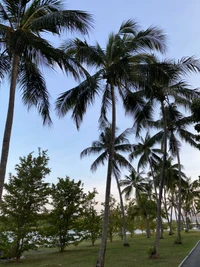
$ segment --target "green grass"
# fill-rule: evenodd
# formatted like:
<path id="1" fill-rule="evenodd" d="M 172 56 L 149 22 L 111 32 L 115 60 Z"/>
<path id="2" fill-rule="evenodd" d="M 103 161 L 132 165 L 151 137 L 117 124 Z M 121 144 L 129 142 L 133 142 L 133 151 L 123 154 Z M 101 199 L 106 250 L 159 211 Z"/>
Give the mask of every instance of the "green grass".
<path id="1" fill-rule="evenodd" d="M 145 235 L 136 235 L 132 238 L 129 238 L 130 247 L 123 247 L 123 242 L 119 239 L 114 240 L 113 243 L 108 242 L 106 256 L 105 267 L 173 267 L 177 267 L 195 245 L 200 238 L 200 231 L 194 231 L 188 234 L 183 234 L 183 245 L 174 245 L 175 235 L 169 236 L 165 232 L 164 239 L 160 240 L 160 251 L 159 249 L 160 257 L 157 259 L 149 259 L 147 252 L 148 248 L 153 246 L 154 236 L 149 239 L 147 239 Z M 48 249 L 42 248 L 37 251 L 33 251 L 26 253 L 25 258 L 18 263 L 12 262 L 0 262 L 0 266 L 12 267 L 36 267 L 34 266 L 43 267 L 94 267 L 97 257 L 100 243 L 98 241 L 93 248 L 89 242 L 84 242 L 77 247 L 71 246 L 67 247 L 66 252 L 60 253 L 55 249 Z"/>

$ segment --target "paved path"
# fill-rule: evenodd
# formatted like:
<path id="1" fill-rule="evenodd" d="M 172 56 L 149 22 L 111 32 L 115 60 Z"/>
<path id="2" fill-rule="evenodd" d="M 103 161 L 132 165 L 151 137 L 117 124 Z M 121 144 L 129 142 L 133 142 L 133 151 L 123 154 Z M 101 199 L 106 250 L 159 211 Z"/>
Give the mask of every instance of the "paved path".
<path id="1" fill-rule="evenodd" d="M 200 240 L 197 244 L 189 254 L 183 261 L 179 266 L 180 267 L 200 267 Z"/>

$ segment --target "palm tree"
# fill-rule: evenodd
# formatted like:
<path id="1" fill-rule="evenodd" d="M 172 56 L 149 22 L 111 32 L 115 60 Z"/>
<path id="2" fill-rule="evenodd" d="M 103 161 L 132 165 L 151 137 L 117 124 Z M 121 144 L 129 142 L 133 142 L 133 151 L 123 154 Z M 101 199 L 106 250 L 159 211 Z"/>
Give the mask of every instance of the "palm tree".
<path id="1" fill-rule="evenodd" d="M 181 112 L 177 110 L 177 106 L 173 103 L 169 104 L 166 108 L 167 123 L 169 138 L 169 148 L 172 154 L 176 156 L 177 157 L 178 165 L 179 182 L 178 189 L 178 221 L 177 234 L 177 238 L 176 242 L 177 244 L 181 244 L 182 243 L 181 236 L 181 202 L 182 196 L 181 191 L 182 185 L 181 187 L 182 177 L 181 164 L 180 155 L 179 150 L 180 152 L 180 140 L 179 142 L 178 137 L 182 140 L 183 140 L 192 146 L 197 148 L 196 137 L 197 136 L 191 133 L 191 132 L 187 130 L 187 126 L 191 125 L 193 123 L 192 116 L 185 117 Z"/>
<path id="2" fill-rule="evenodd" d="M 73 55 L 77 61 L 95 69 L 96 73 L 92 76 L 85 70 L 86 79 L 76 87 L 63 93 L 58 99 L 56 104 L 56 108 L 59 115 L 63 116 L 70 111 L 72 111 L 72 117 L 76 123 L 78 129 L 87 110 L 87 107 L 93 104 L 96 96 L 102 94 L 102 104 L 100 116 L 100 124 L 103 125 L 107 120 L 107 112 L 111 106 L 111 118 L 112 132 L 109 147 L 109 153 L 106 190 L 105 199 L 105 207 L 101 245 L 98 259 L 95 267 L 103 267 L 104 263 L 106 247 L 108 221 L 111 180 L 114 158 L 114 144 L 116 128 L 116 99 L 119 95 L 124 104 L 128 99 L 135 87 L 142 79 L 139 74 L 141 69 L 148 68 L 149 64 L 154 60 L 154 56 L 148 54 L 150 50 L 164 51 L 165 47 L 165 38 L 161 30 L 151 27 L 144 31 L 140 31 L 136 22 L 129 20 L 122 23 L 118 33 L 110 33 L 105 50 L 98 43 L 93 46 L 88 45 L 87 42 L 77 39 L 66 44 L 65 47 L 66 54 Z M 140 97 L 136 95 L 134 99 L 132 97 L 131 105 L 139 106 L 139 102 Z"/>
<path id="3" fill-rule="evenodd" d="M 156 143 L 160 142 L 161 138 L 162 138 L 161 133 L 161 132 L 156 133 L 155 135 L 151 137 L 149 133 L 147 132 L 144 138 L 140 137 L 141 142 L 134 146 L 133 152 L 128 157 L 132 160 L 140 156 L 138 163 L 138 172 L 139 172 L 141 168 L 145 168 L 149 163 L 152 179 L 153 177 L 153 182 L 155 193 L 156 199 L 158 199 L 157 194 L 157 188 L 156 190 L 157 185 L 156 178 L 154 174 L 155 172 L 154 170 L 157 166 L 160 161 L 160 157 L 162 154 L 162 150 L 158 148 L 154 147 Z"/>
<path id="4" fill-rule="evenodd" d="M 195 200 L 199 200 L 200 194 L 200 183 L 199 179 L 197 180 L 191 181 L 191 178 L 187 178 L 187 179 L 182 188 L 182 194 L 183 206 L 185 218 L 186 226 L 185 231 L 188 232 L 189 230 L 189 214 L 191 217 L 193 210 L 193 206 L 195 202 Z"/>
<path id="5" fill-rule="evenodd" d="M 50 45 L 47 40 L 42 37 L 42 33 L 46 32 L 51 34 L 60 35 L 61 31 L 65 30 L 76 31 L 87 35 L 92 19 L 88 13 L 79 11 L 67 10 L 62 10 L 62 1 L 58 0 L 17 0 L 13 1 L 7 0 L 2 0 L 0 4 L 0 49 L 1 53 L 9 58 L 10 64 L 10 71 L 9 75 L 10 85 L 10 91 L 8 109 L 6 122 L 3 139 L 0 166 L 0 197 L 1 199 L 4 182 L 10 142 L 13 121 L 16 89 L 17 84 L 21 85 L 22 93 L 22 99 L 24 103 L 29 109 L 33 106 L 37 108 L 43 119 L 44 124 L 51 124 L 51 120 L 49 112 L 49 96 L 44 79 L 39 66 L 48 66 L 53 69 L 57 65 L 65 67 L 72 71 L 75 76 L 75 71 L 70 64 L 70 59 L 66 58 L 60 49 L 57 49 Z"/>
<path id="6" fill-rule="evenodd" d="M 199 61 L 192 57 L 188 58 L 183 58 L 177 63 L 170 61 L 165 61 L 160 63 L 160 69 L 163 70 L 162 72 L 153 70 L 152 73 L 147 75 L 143 77 L 143 82 L 145 85 L 145 89 L 143 92 L 147 100 L 147 103 L 144 110 L 138 112 L 135 125 L 137 126 L 137 134 L 139 134 L 140 130 L 147 125 L 152 118 L 152 111 L 153 107 L 157 106 L 156 103 L 159 103 L 161 109 L 161 113 L 163 122 L 163 138 L 162 145 L 163 155 L 162 168 L 160 172 L 160 178 L 157 216 L 156 229 L 156 235 L 154 245 L 154 250 L 151 257 L 158 257 L 158 251 L 160 235 L 161 215 L 161 207 L 162 199 L 165 177 L 165 173 L 167 150 L 167 137 L 168 133 L 167 122 L 165 108 L 171 100 L 172 101 L 176 102 L 178 106 L 190 107 L 192 100 L 200 95 L 200 94 L 197 90 L 193 90 L 183 81 L 182 76 L 187 74 L 190 72 L 200 72 L 200 66 Z M 132 113 L 131 107 L 128 112 Z M 142 95 L 142 91 L 140 92 Z"/>
<path id="7" fill-rule="evenodd" d="M 178 165 L 178 175 L 179 179 L 178 192 L 178 218 L 177 237 L 176 244 L 181 244 L 182 243 L 181 238 L 181 197 L 182 199 L 181 192 L 181 186 L 182 176 L 180 154 L 180 147 L 181 145 L 179 140 L 182 140 L 194 147 L 198 147 L 196 140 L 196 135 L 187 130 L 187 127 L 191 125 L 193 123 L 192 116 L 187 116 L 187 117 L 183 114 L 177 109 L 177 105 L 174 103 L 168 103 L 168 104 L 165 108 L 166 117 L 167 129 L 168 134 L 167 137 L 169 144 L 169 149 L 172 155 L 177 157 Z M 163 123 L 162 119 L 154 123 L 160 125 L 160 128 L 162 128 Z"/>
<path id="8" fill-rule="evenodd" d="M 114 153 L 114 157 L 113 168 L 112 172 L 116 180 L 117 185 L 119 193 L 121 210 L 122 212 L 123 234 L 124 240 L 124 246 L 129 246 L 127 239 L 126 230 L 125 215 L 123 202 L 119 181 L 121 173 L 121 169 L 122 167 L 130 169 L 132 169 L 132 166 L 123 155 L 119 153 L 129 152 L 129 154 L 132 150 L 132 146 L 127 138 L 127 136 L 130 132 L 129 128 L 119 135 L 115 137 L 114 148 L 115 149 Z M 104 165 L 107 161 L 109 157 L 109 147 L 111 135 L 111 129 L 112 129 L 111 125 L 107 127 L 105 127 L 104 131 L 100 133 L 99 140 L 92 143 L 92 146 L 85 149 L 81 152 L 81 158 L 88 156 L 92 154 L 100 154 L 96 160 L 92 163 L 91 168 L 91 172 L 95 172 L 100 164 Z"/>
<path id="9" fill-rule="evenodd" d="M 176 210 L 177 205 L 175 204 L 176 200 L 176 196 L 179 180 L 179 165 L 176 163 L 172 164 L 173 158 L 171 157 L 167 157 L 166 161 L 165 176 L 164 199 L 163 200 L 166 214 L 169 226 L 169 233 L 170 235 L 173 234 L 172 227 L 172 216 L 173 208 L 175 208 Z M 186 177 L 185 173 L 181 171 L 180 175 L 181 175 L 182 184 L 186 183 L 185 182 Z M 165 195 L 168 195 L 168 202 L 170 205 L 167 209 L 167 196 Z M 170 209 L 170 217 L 169 219 L 168 213 L 168 209 Z M 181 164 L 181 168 L 183 169 L 183 167 Z"/>
<path id="10" fill-rule="evenodd" d="M 122 194 L 124 194 L 126 199 L 129 199 L 131 195 L 135 194 L 135 199 L 137 199 L 141 197 L 139 196 L 143 193 L 147 192 L 146 188 L 149 182 L 148 179 L 143 177 L 143 172 L 141 172 L 139 173 L 134 170 L 132 170 L 129 175 L 125 175 L 125 179 L 121 180 L 120 185 L 121 186 L 125 188 L 122 190 Z"/>
<path id="11" fill-rule="evenodd" d="M 149 206 L 150 201 L 151 203 L 153 202 L 149 197 L 148 187 L 149 183 L 148 179 L 143 177 L 142 175 L 143 173 L 142 172 L 138 173 L 134 170 L 132 170 L 129 176 L 125 176 L 125 179 L 121 180 L 120 185 L 125 188 L 122 190 L 122 195 L 124 192 L 126 200 L 127 198 L 128 200 L 133 193 L 134 193 L 136 202 L 135 207 L 134 205 L 136 211 L 141 210 L 140 215 L 144 216 L 146 221 L 146 229 L 148 239 L 150 237 L 149 220 L 149 213 L 147 209 Z"/>
<path id="12" fill-rule="evenodd" d="M 136 203 L 133 207 L 135 212 L 134 215 L 141 216 L 145 219 L 146 223 L 146 230 L 147 238 L 150 238 L 150 234 L 151 235 L 149 222 L 151 219 L 151 221 L 155 219 L 156 217 L 156 211 L 157 207 L 156 206 L 156 202 L 151 199 L 149 199 L 148 194 L 144 193 L 142 193 L 138 199 L 137 198 Z"/>

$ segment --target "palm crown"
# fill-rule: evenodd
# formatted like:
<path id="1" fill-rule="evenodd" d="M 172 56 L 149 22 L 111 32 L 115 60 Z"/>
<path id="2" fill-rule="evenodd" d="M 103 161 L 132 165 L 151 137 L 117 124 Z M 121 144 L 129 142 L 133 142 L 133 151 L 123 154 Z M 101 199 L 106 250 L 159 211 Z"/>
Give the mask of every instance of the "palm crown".
<path id="1" fill-rule="evenodd" d="M 108 109 L 112 104 L 111 85 L 118 89 L 118 92 L 123 101 L 125 101 L 126 91 L 130 91 L 132 87 L 136 86 L 138 82 L 138 73 L 142 67 L 147 68 L 150 62 L 153 62 L 154 58 L 149 52 L 152 49 L 161 51 L 165 51 L 164 36 L 162 31 L 156 28 L 149 28 L 145 31 L 140 31 L 136 21 L 130 20 L 123 22 L 118 32 L 119 33 L 110 33 L 105 50 L 97 43 L 93 46 L 79 39 L 72 40 L 64 45 L 63 48 L 67 54 L 71 56 L 73 55 L 78 62 L 86 64 L 88 67 L 92 67 L 96 72 L 93 76 L 85 71 L 86 79 L 77 86 L 76 87 L 61 94 L 56 103 L 56 108 L 59 115 L 63 116 L 71 110 L 72 110 L 72 117 L 75 121 L 78 128 L 88 107 L 93 104 L 96 96 L 102 94 L 102 106 L 100 116 L 100 122 L 105 121 Z"/>
<path id="2" fill-rule="evenodd" d="M 44 119 L 44 123 L 50 123 L 51 121 L 49 110 L 49 95 L 47 91 L 46 85 L 41 72 L 39 66 L 44 65 L 52 68 L 56 66 L 56 63 L 61 66 L 63 58 L 63 53 L 59 50 L 50 45 L 48 41 L 42 37 L 42 33 L 47 32 L 55 34 L 60 34 L 62 30 L 67 29 L 71 31 L 75 30 L 83 33 L 87 33 L 91 24 L 91 16 L 86 13 L 81 11 L 63 10 L 62 7 L 61 1 L 56 0 L 30 1 L 25 1 L 14 0 L 16 1 L 3 0 L 0 6 L 0 48 L 2 53 L 8 55 L 11 61 L 14 61 L 14 56 L 18 56 L 17 64 L 19 67 L 18 71 L 19 75 L 17 79 L 22 89 L 22 97 L 24 102 L 28 107 L 35 106 Z"/>

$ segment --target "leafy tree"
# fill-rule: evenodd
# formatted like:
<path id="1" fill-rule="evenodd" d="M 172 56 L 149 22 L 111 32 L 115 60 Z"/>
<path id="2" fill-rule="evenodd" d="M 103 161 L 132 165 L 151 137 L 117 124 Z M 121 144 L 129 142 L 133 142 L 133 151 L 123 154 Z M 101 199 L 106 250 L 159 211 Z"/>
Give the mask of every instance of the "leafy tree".
<path id="1" fill-rule="evenodd" d="M 54 237 L 55 246 L 57 244 L 61 252 L 63 252 L 66 246 L 71 243 L 78 241 L 82 238 L 82 234 L 80 233 L 79 228 L 78 219 L 82 214 L 83 208 L 82 206 L 84 202 L 85 195 L 83 192 L 83 185 L 81 181 L 75 182 L 74 180 L 70 180 L 70 178 L 66 176 L 66 179 L 58 178 L 58 183 L 52 185 L 51 196 L 52 201 L 51 204 L 53 208 L 50 215 L 49 226 L 49 235 Z"/>
<path id="2" fill-rule="evenodd" d="M 80 228 L 84 233 L 84 239 L 88 239 L 91 240 L 92 244 L 93 247 L 95 242 L 100 236 L 101 234 L 101 228 L 102 221 L 100 213 L 99 215 L 95 208 L 98 203 L 95 199 L 96 194 L 98 194 L 98 193 L 95 188 L 93 191 L 88 193 L 85 198 L 83 206 L 83 214 L 82 219 L 80 223 Z"/>
<path id="3" fill-rule="evenodd" d="M 66 58 L 61 50 L 50 45 L 48 41 L 41 35 L 45 32 L 56 35 L 60 35 L 63 30 L 76 31 L 83 34 L 87 33 L 91 25 L 91 16 L 85 12 L 73 10 L 63 10 L 63 5 L 64 1 L 56 0 L 2 0 L 0 4 L 0 43 L 1 61 L 4 59 L 4 63 L 0 68 L 0 72 L 2 75 L 2 67 L 7 65 L 8 60 L 10 67 L 4 69 L 9 72 L 8 77 L 10 84 L 9 102 L 3 140 L 0 165 L 0 197 L 1 199 L 5 176 L 12 128 L 15 102 L 16 86 L 19 85 L 22 90 L 22 97 L 23 103 L 29 108 L 36 107 L 43 119 L 44 124 L 51 124 L 51 120 L 49 110 L 50 105 L 49 100 L 49 95 L 43 75 L 40 67 L 43 66 L 53 68 L 56 66 L 62 67 L 76 76 L 76 71 L 70 58 Z"/>
<path id="4" fill-rule="evenodd" d="M 149 68 L 149 63 L 154 62 L 154 57 L 149 52 L 154 50 L 161 51 L 165 51 L 165 37 L 161 30 L 155 27 L 151 27 L 146 30 L 140 30 L 137 23 L 131 19 L 123 22 L 118 32 L 110 34 L 105 49 L 101 47 L 97 42 L 95 45 L 89 45 L 85 40 L 84 42 L 78 39 L 66 43 L 65 48 L 66 53 L 74 56 L 79 63 L 84 64 L 88 67 L 92 67 L 96 74 L 92 75 L 85 71 L 86 79 L 74 88 L 61 94 L 56 103 L 56 108 L 59 115 L 63 116 L 70 111 L 72 111 L 72 116 L 78 128 L 83 119 L 88 107 L 94 103 L 95 97 L 101 94 L 102 98 L 102 104 L 100 116 L 100 124 L 103 125 L 107 120 L 107 112 L 111 107 L 111 123 L 112 127 L 109 151 L 105 200 L 105 207 L 101 246 L 96 265 L 96 267 L 103 267 L 105 256 L 107 235 L 110 193 L 112 172 L 114 160 L 114 144 L 116 128 L 116 100 L 119 95 L 125 107 L 130 106 L 140 109 L 141 102 L 136 101 L 139 95 L 132 97 L 132 92 L 143 79 L 141 73 Z"/>
<path id="5" fill-rule="evenodd" d="M 8 256 L 16 257 L 18 260 L 24 251 L 35 248 L 37 242 L 36 238 L 38 231 L 38 222 L 40 214 L 43 210 L 48 201 L 49 189 L 49 184 L 44 182 L 44 178 L 51 172 L 48 166 L 49 159 L 46 151 L 41 151 L 39 148 L 38 156 L 34 157 L 32 152 L 26 157 L 21 157 L 19 164 L 15 165 L 16 176 L 9 174 L 9 182 L 5 185 L 6 193 L 4 196 L 0 206 L 1 216 L 1 221 L 3 225 L 3 229 L 4 239 L 8 232 L 10 241 L 11 242 L 7 242 L 7 249 L 10 251 L 4 251 L 10 255 Z"/>

